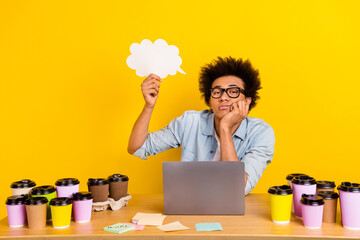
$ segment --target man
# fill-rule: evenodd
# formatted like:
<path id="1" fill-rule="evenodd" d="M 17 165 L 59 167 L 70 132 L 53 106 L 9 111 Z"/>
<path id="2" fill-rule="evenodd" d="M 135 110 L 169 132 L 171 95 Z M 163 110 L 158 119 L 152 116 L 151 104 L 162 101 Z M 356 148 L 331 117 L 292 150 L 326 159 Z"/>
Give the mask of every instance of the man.
<path id="1" fill-rule="evenodd" d="M 235 59 L 231 57 L 219 58 L 202 68 L 199 81 L 199 88 L 210 110 L 198 111 L 187 111 L 181 116 L 171 121 L 168 126 L 158 131 L 148 133 L 148 128 L 152 112 L 155 106 L 162 80 L 154 74 L 149 75 L 141 85 L 143 96 L 145 100 L 145 105 L 133 128 L 128 145 L 128 152 L 143 159 L 147 159 L 147 155 L 153 155 L 171 148 L 182 146 L 181 161 L 243 161 L 245 165 L 245 194 L 249 193 L 256 185 L 267 165 L 271 162 L 274 152 L 275 137 L 272 127 L 260 119 L 247 117 L 249 111 L 255 106 L 258 99 L 258 90 L 261 89 L 258 71 L 253 68 L 249 60 Z"/>

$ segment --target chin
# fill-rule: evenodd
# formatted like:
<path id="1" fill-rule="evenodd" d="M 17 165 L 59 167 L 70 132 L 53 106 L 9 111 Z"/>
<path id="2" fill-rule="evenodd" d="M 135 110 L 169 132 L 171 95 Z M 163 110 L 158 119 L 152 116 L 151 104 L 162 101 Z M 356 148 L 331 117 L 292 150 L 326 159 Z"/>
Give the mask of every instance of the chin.
<path id="1" fill-rule="evenodd" d="M 215 113 L 214 111 L 214 116 L 220 120 L 229 112 L 227 111 L 225 112 L 217 112 Z"/>

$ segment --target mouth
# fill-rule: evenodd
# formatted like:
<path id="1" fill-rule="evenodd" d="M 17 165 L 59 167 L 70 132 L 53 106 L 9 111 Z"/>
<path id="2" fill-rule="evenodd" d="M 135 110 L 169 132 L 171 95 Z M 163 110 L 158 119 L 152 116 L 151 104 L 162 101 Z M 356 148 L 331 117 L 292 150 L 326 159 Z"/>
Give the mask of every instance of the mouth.
<path id="1" fill-rule="evenodd" d="M 220 105 L 219 108 L 221 110 L 226 110 L 230 108 L 230 105 Z"/>

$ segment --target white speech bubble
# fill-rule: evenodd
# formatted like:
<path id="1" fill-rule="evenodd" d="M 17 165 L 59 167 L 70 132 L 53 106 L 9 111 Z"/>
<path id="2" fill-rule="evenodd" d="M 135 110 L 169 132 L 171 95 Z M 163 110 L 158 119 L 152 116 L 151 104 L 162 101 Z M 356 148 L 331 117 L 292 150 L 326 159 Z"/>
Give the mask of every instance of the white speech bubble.
<path id="1" fill-rule="evenodd" d="M 162 39 L 157 39 L 153 44 L 149 39 L 144 39 L 140 44 L 136 43 L 131 44 L 130 49 L 131 55 L 127 58 L 126 62 L 128 66 L 132 69 L 136 70 L 136 75 L 142 77 L 146 77 L 152 73 L 157 75 L 161 78 L 165 78 L 169 75 L 175 75 L 177 71 L 181 73 L 186 74 L 180 67 L 182 63 L 182 59 L 179 55 L 179 50 L 176 46 L 172 45 L 168 45 L 166 41 Z"/>

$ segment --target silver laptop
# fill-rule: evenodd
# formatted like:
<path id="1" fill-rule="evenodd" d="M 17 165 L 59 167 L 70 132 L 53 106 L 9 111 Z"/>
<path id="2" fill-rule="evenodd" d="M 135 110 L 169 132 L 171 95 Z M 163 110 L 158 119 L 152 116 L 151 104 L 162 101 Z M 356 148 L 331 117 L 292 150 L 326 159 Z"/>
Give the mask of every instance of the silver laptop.
<path id="1" fill-rule="evenodd" d="M 218 162 L 202 161 L 200 162 L 163 162 L 163 179 L 164 201 L 164 210 L 165 214 L 175 214 L 179 215 L 190 214 L 198 215 L 202 214 L 211 215 L 215 214 L 222 215 L 241 215 L 245 213 L 245 195 L 244 162 Z"/>

